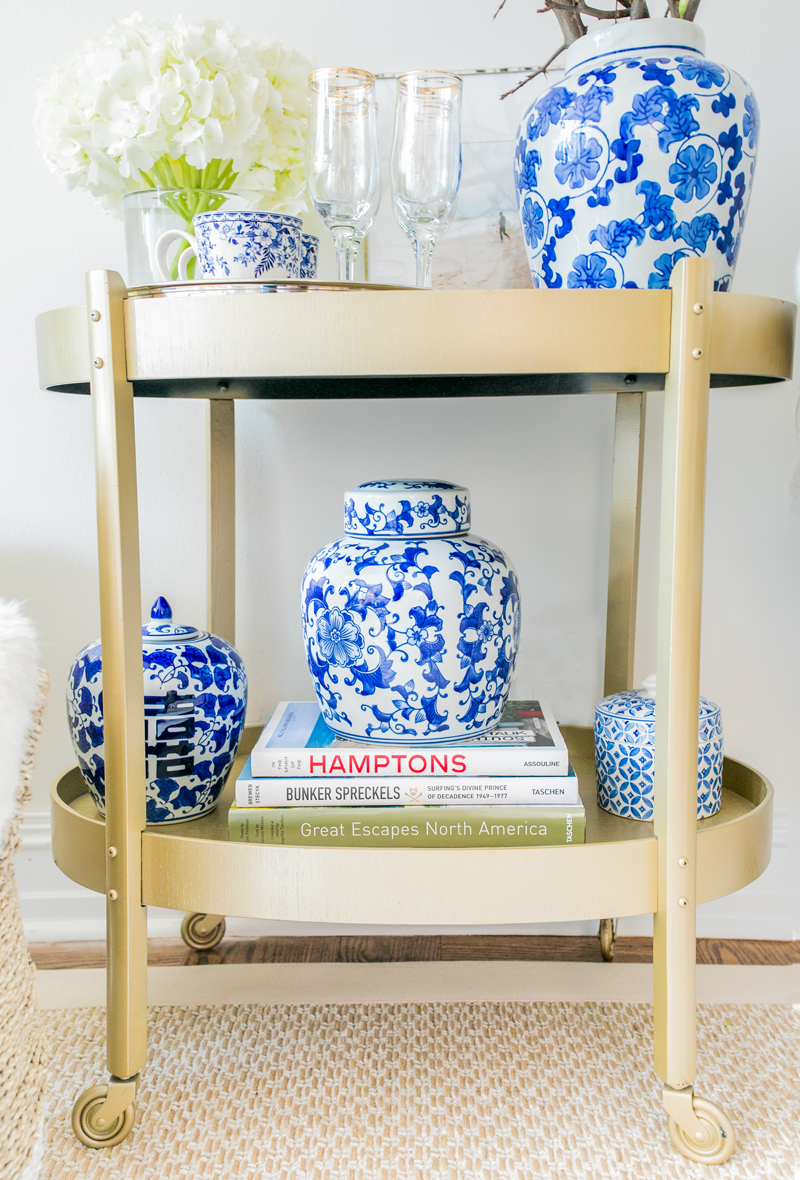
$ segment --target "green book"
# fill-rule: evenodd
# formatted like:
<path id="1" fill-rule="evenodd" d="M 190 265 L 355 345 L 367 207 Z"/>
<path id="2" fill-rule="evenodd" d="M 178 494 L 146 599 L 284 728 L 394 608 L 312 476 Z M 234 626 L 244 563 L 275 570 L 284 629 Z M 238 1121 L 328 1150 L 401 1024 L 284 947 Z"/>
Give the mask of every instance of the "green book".
<path id="1" fill-rule="evenodd" d="M 239 808 L 234 804 L 229 811 L 229 834 L 232 841 L 279 845 L 347 847 L 468 848 L 525 847 L 585 842 L 585 813 L 583 807 L 542 806 L 538 807 L 491 806 L 487 807 L 417 806 L 365 808 L 300 808 Z"/>

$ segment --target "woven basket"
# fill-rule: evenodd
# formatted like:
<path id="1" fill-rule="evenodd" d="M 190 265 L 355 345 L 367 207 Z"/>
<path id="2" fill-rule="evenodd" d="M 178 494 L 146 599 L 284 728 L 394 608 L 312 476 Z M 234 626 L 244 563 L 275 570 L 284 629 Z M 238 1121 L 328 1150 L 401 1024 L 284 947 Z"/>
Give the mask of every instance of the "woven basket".
<path id="1" fill-rule="evenodd" d="M 40 671 L 38 704 L 33 716 L 26 753 L 21 767 L 16 816 L 11 826 L 6 846 L 0 853 L 0 1180 L 34 1180 L 39 1173 L 42 1151 L 42 1105 L 44 1085 L 44 1041 L 41 1018 L 35 992 L 35 968 L 30 959 L 24 935 L 13 865 L 14 859 L 21 842 L 20 825 L 22 807 L 30 799 L 30 784 L 36 746 L 41 730 L 49 684 L 47 674 Z"/>

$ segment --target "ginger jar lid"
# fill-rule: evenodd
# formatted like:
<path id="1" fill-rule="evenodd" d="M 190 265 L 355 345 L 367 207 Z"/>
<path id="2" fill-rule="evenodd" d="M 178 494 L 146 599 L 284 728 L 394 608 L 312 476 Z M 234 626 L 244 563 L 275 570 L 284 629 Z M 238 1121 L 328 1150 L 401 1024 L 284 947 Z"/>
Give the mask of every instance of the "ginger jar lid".
<path id="1" fill-rule="evenodd" d="M 345 534 L 353 536 L 394 537 L 454 536 L 468 533 L 470 526 L 470 501 L 468 489 L 443 480 L 427 479 L 392 479 L 370 481 L 344 493 Z"/>
<path id="2" fill-rule="evenodd" d="M 197 628 L 187 625 L 177 625 L 172 620 L 172 610 L 170 604 L 163 596 L 159 596 L 152 607 L 150 623 L 142 627 L 142 640 L 146 643 L 157 643 L 172 640 L 184 641 L 199 637 L 200 633 Z"/>
<path id="3" fill-rule="evenodd" d="M 630 690 L 610 695 L 602 700 L 596 707 L 598 717 L 618 718 L 624 720 L 649 721 L 654 722 L 656 714 L 656 675 L 651 674 L 641 682 L 642 688 L 638 691 Z M 701 696 L 699 704 L 699 716 L 701 720 L 720 714 L 720 706 Z"/>

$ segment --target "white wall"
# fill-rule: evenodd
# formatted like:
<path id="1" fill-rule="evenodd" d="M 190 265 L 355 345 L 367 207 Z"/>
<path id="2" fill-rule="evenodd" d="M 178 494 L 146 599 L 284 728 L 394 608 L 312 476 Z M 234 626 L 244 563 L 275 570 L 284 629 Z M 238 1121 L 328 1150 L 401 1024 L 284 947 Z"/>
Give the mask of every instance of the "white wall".
<path id="1" fill-rule="evenodd" d="M 262 720 L 279 698 L 309 696 L 296 602 L 299 579 L 309 555 L 341 531 L 341 492 L 353 483 L 385 472 L 430 472 L 471 486 L 476 530 L 505 547 L 518 565 L 524 596 L 524 633 L 517 692 L 547 694 L 562 721 L 588 724 L 601 689 L 614 398 L 587 396 L 558 399 L 346 403 L 242 403 L 237 406 L 239 528 L 238 641 L 251 677 L 251 721 Z M 128 0 L 40 0 L 4 13 L 6 39 L 4 147 L 2 316 L 5 367 L 0 466 L 0 595 L 24 599 L 40 630 L 53 691 L 39 756 L 32 813 L 41 835 L 49 783 L 72 759 L 61 700 L 67 668 L 78 647 L 99 634 L 90 407 L 88 400 L 38 390 L 32 320 L 43 309 L 83 301 L 83 272 L 98 266 L 126 270 L 121 227 L 83 195 L 62 190 L 41 160 L 30 125 L 36 80 L 81 37 L 130 12 Z M 731 898 L 702 908 L 701 933 L 791 938 L 797 761 L 800 480 L 794 418 L 796 382 L 780 387 L 713 392 L 710 431 L 702 689 L 723 706 L 727 752 L 765 770 L 776 787 L 776 844 L 773 864 L 759 882 Z M 511 0 L 495 22 L 496 0 L 340 0 L 335 5 L 319 0 L 227 0 L 223 6 L 184 0 L 179 7 L 187 18 L 223 15 L 259 36 L 276 35 L 320 64 L 345 62 L 384 72 L 430 65 L 453 69 L 539 62 L 558 44 L 554 17 L 535 15 L 536 0 Z M 792 261 L 798 249 L 798 149 L 790 133 L 800 15 L 795 0 L 775 0 L 767 27 L 759 6 L 743 0 L 704 0 L 701 10 L 710 55 L 741 71 L 756 89 L 763 116 L 762 150 L 734 289 L 792 298 Z M 138 402 L 143 602 L 163 592 L 184 621 L 205 619 L 203 404 Z M 47 862 L 47 850 L 32 848 L 19 867 L 27 915 L 43 938 L 62 915 L 92 923 L 83 933 L 99 931 L 100 899 L 82 898 Z M 649 414 L 637 677 L 654 669 L 660 399 L 653 396 Z M 162 3 L 146 0 L 138 6 L 147 17 L 168 15 Z M 502 507 L 512 481 L 516 506 L 510 516 Z"/>

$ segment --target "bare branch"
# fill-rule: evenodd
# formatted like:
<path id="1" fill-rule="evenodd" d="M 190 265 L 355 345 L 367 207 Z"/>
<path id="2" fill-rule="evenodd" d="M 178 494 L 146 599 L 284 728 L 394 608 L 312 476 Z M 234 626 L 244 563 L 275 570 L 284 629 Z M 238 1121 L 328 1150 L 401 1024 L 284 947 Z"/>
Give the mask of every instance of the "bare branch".
<path id="1" fill-rule="evenodd" d="M 559 0 L 548 0 L 547 7 L 537 12 L 560 11 L 575 12 L 598 19 L 618 19 L 627 17 L 628 13 L 624 12 L 595 9 L 587 5 L 584 0 L 577 0 L 576 6 Z M 674 4 L 678 0 L 673 0 Z"/>
<path id="2" fill-rule="evenodd" d="M 684 13 L 683 19 L 691 21 L 695 19 L 700 2 L 700 0 L 688 0 Z"/>
<path id="3" fill-rule="evenodd" d="M 545 73 L 554 60 L 569 46 L 565 43 L 559 47 L 543 65 L 526 77 L 514 87 L 500 96 L 501 100 L 513 94 L 529 82 L 538 76 Z"/>
<path id="4" fill-rule="evenodd" d="M 565 42 L 568 46 L 587 33 L 587 29 L 577 12 L 568 12 L 553 10 L 557 20 Z M 545 0 L 546 5 L 549 7 L 549 0 Z"/>
<path id="5" fill-rule="evenodd" d="M 631 20 L 641 19 L 645 19 L 649 18 L 649 13 L 646 0 L 632 0 L 630 11 L 630 16 Z"/>
<path id="6" fill-rule="evenodd" d="M 680 15 L 679 0 L 667 0 L 668 14 L 670 17 L 680 19 Z"/>
<path id="7" fill-rule="evenodd" d="M 507 0 L 502 0 L 498 8 L 494 14 L 492 19 L 494 20 L 499 14 L 505 6 Z"/>

